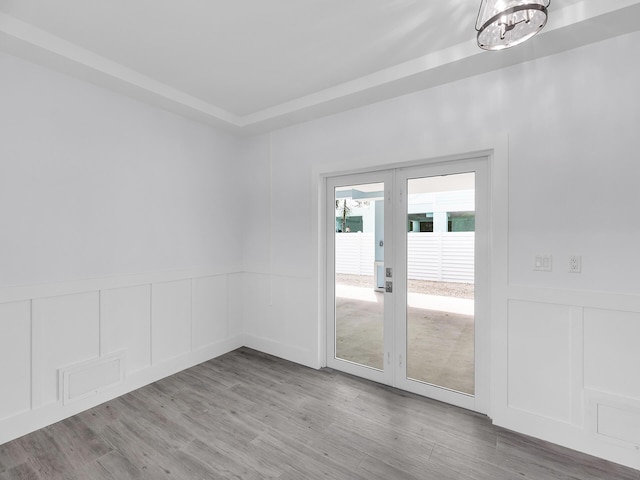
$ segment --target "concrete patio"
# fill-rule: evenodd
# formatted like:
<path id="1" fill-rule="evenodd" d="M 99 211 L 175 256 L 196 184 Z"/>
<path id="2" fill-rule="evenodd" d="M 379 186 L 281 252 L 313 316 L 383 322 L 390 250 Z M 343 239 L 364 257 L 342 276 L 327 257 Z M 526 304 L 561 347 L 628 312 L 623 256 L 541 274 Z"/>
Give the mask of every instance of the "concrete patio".
<path id="1" fill-rule="evenodd" d="M 474 286 L 461 287 L 455 284 L 447 289 L 448 284 L 433 286 L 433 282 L 426 282 L 422 285 L 411 282 L 407 300 L 407 373 L 409 378 L 469 394 L 474 394 L 474 300 L 470 298 L 422 293 L 428 290 L 467 296 Z M 375 368 L 381 369 L 383 364 L 383 293 L 362 285 L 363 280 L 368 281 L 367 277 L 347 276 L 341 275 L 336 286 L 336 357 Z"/>

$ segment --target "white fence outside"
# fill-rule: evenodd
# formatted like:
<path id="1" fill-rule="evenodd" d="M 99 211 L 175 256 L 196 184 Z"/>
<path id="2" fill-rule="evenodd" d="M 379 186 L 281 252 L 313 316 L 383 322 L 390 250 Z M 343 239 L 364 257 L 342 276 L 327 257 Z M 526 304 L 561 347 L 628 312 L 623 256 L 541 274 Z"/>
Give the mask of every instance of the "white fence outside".
<path id="1" fill-rule="evenodd" d="M 409 232 L 407 236 L 408 248 L 408 279 L 414 279 L 466 283 L 474 283 L 474 232 Z M 374 272 L 375 248 L 375 239 L 373 233 L 336 233 L 336 273 L 346 274 L 367 275 L 373 276 Z"/>
<path id="2" fill-rule="evenodd" d="M 375 242 L 374 233 L 335 233 L 336 273 L 374 276 L 375 246 Z"/>

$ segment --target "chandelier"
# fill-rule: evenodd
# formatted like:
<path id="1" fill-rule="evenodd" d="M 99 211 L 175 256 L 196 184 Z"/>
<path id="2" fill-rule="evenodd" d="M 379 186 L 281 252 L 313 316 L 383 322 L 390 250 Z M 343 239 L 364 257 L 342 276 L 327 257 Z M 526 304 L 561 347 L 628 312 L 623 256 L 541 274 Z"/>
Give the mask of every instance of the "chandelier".
<path id="1" fill-rule="evenodd" d="M 550 4 L 550 0 L 481 0 L 476 26 L 478 47 L 487 50 L 500 50 L 520 44 L 538 33 L 545 25 L 547 21 L 547 9 Z"/>

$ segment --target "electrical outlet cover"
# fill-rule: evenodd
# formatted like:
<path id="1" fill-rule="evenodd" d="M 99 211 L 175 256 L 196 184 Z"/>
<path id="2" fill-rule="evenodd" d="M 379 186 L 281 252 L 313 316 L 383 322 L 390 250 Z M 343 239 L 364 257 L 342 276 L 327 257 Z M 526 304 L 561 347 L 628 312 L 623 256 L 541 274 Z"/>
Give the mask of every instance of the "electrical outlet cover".
<path id="1" fill-rule="evenodd" d="M 572 273 L 581 273 L 581 256 L 577 255 L 573 255 L 569 257 L 569 272 Z"/>

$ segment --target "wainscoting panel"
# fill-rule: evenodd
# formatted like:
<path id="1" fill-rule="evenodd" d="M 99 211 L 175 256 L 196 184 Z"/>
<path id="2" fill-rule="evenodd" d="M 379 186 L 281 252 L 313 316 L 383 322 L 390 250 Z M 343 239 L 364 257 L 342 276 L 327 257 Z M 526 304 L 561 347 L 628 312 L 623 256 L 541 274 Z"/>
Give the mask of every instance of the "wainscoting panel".
<path id="1" fill-rule="evenodd" d="M 68 368 L 64 368 L 60 370 L 60 379 L 63 403 L 65 404 L 82 399 L 114 386 L 122 382 L 124 377 L 123 356 L 123 351 L 118 354 L 114 354 L 78 364 Z"/>
<path id="2" fill-rule="evenodd" d="M 284 302 L 282 306 L 285 313 L 285 320 L 286 330 L 291 337 L 297 339 L 298 345 L 313 345 L 317 337 L 317 332 L 313 330 L 313 325 L 308 321 L 309 311 L 313 309 L 316 302 L 313 294 L 314 292 L 311 281 L 303 278 L 288 278 L 285 282 Z"/>
<path id="3" fill-rule="evenodd" d="M 34 382 L 34 406 L 46 405 L 60 400 L 58 369 L 65 366 L 99 357 L 99 292 L 85 293 L 33 300 L 33 312 L 32 312 L 34 336 L 38 340 L 33 346 L 35 355 L 33 376 L 40 382 Z"/>
<path id="4" fill-rule="evenodd" d="M 522 286 L 510 286 L 508 290 L 507 332 L 503 333 L 506 347 L 502 354 L 508 358 L 504 387 L 495 390 L 492 416 L 498 425 L 553 442 L 640 470 L 640 376 L 637 369 L 640 364 L 640 296 L 539 288 Z M 500 401 L 503 394 L 509 399 L 505 404 Z"/>
<path id="5" fill-rule="evenodd" d="M 248 273 L 244 275 L 243 289 L 244 307 L 244 313 L 245 331 L 258 338 L 269 338 L 278 333 L 281 328 L 278 328 L 278 324 L 274 322 L 272 314 L 274 309 L 274 299 L 276 296 L 273 291 L 274 283 L 273 278 L 266 274 L 258 274 Z"/>
<path id="6" fill-rule="evenodd" d="M 584 377 L 585 387 L 592 390 L 610 393 L 633 398 L 640 400 L 640 376 L 639 372 L 640 364 L 640 313 L 616 311 L 608 309 L 586 308 L 584 314 L 584 364 L 585 368 Z"/>
<path id="7" fill-rule="evenodd" d="M 271 275 L 260 273 L 245 273 L 243 290 L 244 313 L 243 317 L 245 346 L 314 368 L 319 367 L 318 336 L 318 308 L 312 279 L 282 275 Z"/>
<path id="8" fill-rule="evenodd" d="M 244 334 L 244 322 L 243 318 L 244 312 L 244 304 L 252 299 L 245 297 L 243 288 L 245 275 L 241 273 L 226 275 L 227 281 L 227 329 L 229 338 Z"/>
<path id="9" fill-rule="evenodd" d="M 510 301 L 509 306 L 508 339 L 509 350 L 508 355 L 508 407 L 519 409 L 545 417 L 563 422 L 571 422 L 572 416 L 571 344 L 572 336 L 570 307 L 566 306 L 518 301 Z"/>
<path id="10" fill-rule="evenodd" d="M 192 320 L 193 324 L 192 333 L 192 344 L 194 350 L 214 343 L 227 337 L 228 333 L 227 322 L 227 276 L 213 276 L 193 279 L 192 288 Z"/>
<path id="11" fill-rule="evenodd" d="M 126 359 L 125 364 L 126 372 L 129 374 L 151 366 L 151 285 L 142 285 L 123 288 L 103 290 L 100 295 L 101 317 L 101 354 L 104 355 L 124 350 Z"/>
<path id="12" fill-rule="evenodd" d="M 185 353 L 191 350 L 191 279 L 153 284 L 152 289 L 152 328 L 151 332 L 152 344 L 152 364 L 160 363 Z"/>
<path id="13" fill-rule="evenodd" d="M 0 304 L 0 378 L 2 382 L 2 394 L 0 394 L 0 420 L 12 416 L 30 409 L 31 395 L 31 309 L 29 301 Z"/>
<path id="14" fill-rule="evenodd" d="M 640 410 L 632 410 L 604 404 L 599 404 L 597 414 L 598 421 L 597 426 L 598 434 L 602 435 L 625 442 L 637 449 L 640 448 Z"/>
<path id="15" fill-rule="evenodd" d="M 244 344 L 242 317 L 244 313 L 243 274 L 208 271 L 163 272 L 52 284 L 1 288 L 0 293 L 0 377 L 3 383 L 0 398 L 0 444 L 68 417 L 130 391 L 240 347 Z M 234 290 L 230 293 L 229 282 Z"/>

